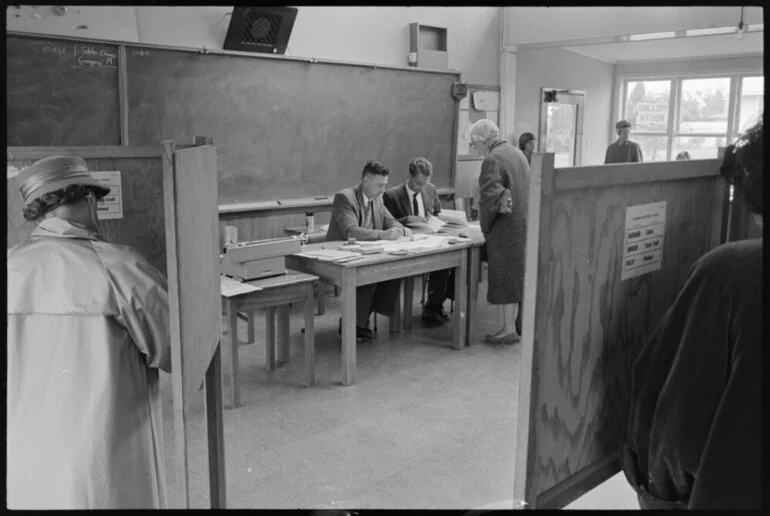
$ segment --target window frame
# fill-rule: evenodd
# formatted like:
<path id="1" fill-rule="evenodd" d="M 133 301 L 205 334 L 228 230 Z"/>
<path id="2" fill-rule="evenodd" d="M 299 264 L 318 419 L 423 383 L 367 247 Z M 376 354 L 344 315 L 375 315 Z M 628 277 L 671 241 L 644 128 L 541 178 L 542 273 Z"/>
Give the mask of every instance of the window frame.
<path id="1" fill-rule="evenodd" d="M 738 128 L 743 81 L 747 77 L 764 77 L 763 70 L 751 70 L 726 72 L 706 71 L 699 73 L 675 74 L 631 74 L 618 77 L 618 85 L 616 105 L 617 119 L 625 119 L 629 92 L 629 82 L 670 81 L 669 110 L 666 132 L 639 131 L 632 128 L 632 135 L 647 136 L 665 137 L 667 142 L 666 147 L 666 160 L 673 160 L 674 142 L 676 138 L 689 137 L 724 138 L 726 146 L 737 138 L 740 127 Z M 683 87 L 683 82 L 692 79 L 729 79 L 729 92 L 727 114 L 727 127 L 725 132 L 715 133 L 684 133 L 680 131 L 681 94 Z"/>

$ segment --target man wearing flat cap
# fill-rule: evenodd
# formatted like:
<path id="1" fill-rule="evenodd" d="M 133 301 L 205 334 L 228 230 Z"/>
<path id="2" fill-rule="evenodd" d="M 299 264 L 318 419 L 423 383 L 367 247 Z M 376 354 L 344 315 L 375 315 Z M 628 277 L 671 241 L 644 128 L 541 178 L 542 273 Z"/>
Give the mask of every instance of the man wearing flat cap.
<path id="1" fill-rule="evenodd" d="M 170 371 L 170 353 L 167 288 L 164 276 L 129 247 L 108 243 L 99 236 L 96 202 L 110 191 L 91 176 L 83 159 L 72 156 L 54 156 L 37 161 L 18 175 L 25 219 L 38 223 L 27 239 L 8 250 L 7 343 L 7 501 L 11 509 L 96 509 L 165 508 L 164 457 L 158 369 Z"/>
<path id="2" fill-rule="evenodd" d="M 630 121 L 625 120 L 620 120 L 615 124 L 616 131 L 618 135 L 618 139 L 607 147 L 605 159 L 605 164 L 619 163 L 642 162 L 643 160 L 642 152 L 638 144 L 628 139 L 631 127 Z"/>

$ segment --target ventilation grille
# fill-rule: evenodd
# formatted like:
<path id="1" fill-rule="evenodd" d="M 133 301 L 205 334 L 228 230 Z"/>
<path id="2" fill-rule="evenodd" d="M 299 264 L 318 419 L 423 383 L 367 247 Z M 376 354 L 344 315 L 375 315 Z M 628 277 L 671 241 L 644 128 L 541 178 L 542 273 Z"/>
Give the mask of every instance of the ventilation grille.
<path id="1" fill-rule="evenodd" d="M 282 16 L 277 14 L 254 12 L 249 12 L 241 37 L 241 43 L 248 45 L 263 45 L 272 47 L 276 45 L 277 37 L 281 24 Z"/>

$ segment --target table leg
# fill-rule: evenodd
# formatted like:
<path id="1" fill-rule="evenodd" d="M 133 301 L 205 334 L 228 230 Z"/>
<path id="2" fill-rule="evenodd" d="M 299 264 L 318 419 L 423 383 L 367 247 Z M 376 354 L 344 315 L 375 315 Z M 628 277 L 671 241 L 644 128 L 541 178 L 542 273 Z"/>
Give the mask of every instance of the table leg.
<path id="1" fill-rule="evenodd" d="M 343 376 L 342 383 L 345 385 L 350 385 L 355 382 L 356 368 L 356 289 L 355 278 L 350 278 L 351 274 L 346 271 L 343 279 L 342 296 L 342 376 Z"/>
<path id="2" fill-rule="evenodd" d="M 275 371 L 275 349 L 276 345 L 275 332 L 275 323 L 276 307 L 270 307 L 265 310 L 266 314 L 266 369 L 269 371 Z"/>
<path id="3" fill-rule="evenodd" d="M 250 310 L 246 312 L 247 320 L 247 342 L 251 344 L 256 342 L 255 337 L 254 322 L 255 312 Z"/>
<path id="4" fill-rule="evenodd" d="M 288 362 L 290 355 L 290 309 L 289 305 L 282 305 L 278 307 L 278 321 L 277 336 L 279 348 L 278 353 L 278 363 L 284 363 Z"/>
<path id="5" fill-rule="evenodd" d="M 314 299 L 311 288 L 311 294 L 304 304 L 304 323 L 305 327 L 304 344 L 305 363 L 307 384 L 311 388 L 315 383 L 315 361 L 314 338 Z"/>
<path id="6" fill-rule="evenodd" d="M 230 374 L 230 396 L 231 408 L 237 408 L 240 404 L 238 374 L 239 369 L 238 362 L 238 343 L 237 328 L 238 324 L 237 317 L 237 306 L 232 301 L 228 300 L 229 330 L 230 345 L 231 349 Z"/>
<path id="7" fill-rule="evenodd" d="M 471 346 L 473 332 L 475 328 L 477 302 L 478 298 L 480 271 L 480 247 L 470 247 L 468 254 L 468 274 L 467 297 L 467 304 L 466 309 L 467 313 L 466 334 L 465 344 Z"/>
<path id="8" fill-rule="evenodd" d="M 402 325 L 402 306 L 401 297 L 403 288 L 402 285 L 403 282 L 399 282 L 399 286 L 398 291 L 394 305 L 394 312 L 389 319 L 389 332 L 400 332 Z"/>
<path id="9" fill-rule="evenodd" d="M 410 330 L 412 326 L 413 312 L 414 282 L 414 276 L 404 278 L 403 286 L 403 297 L 404 295 L 403 304 L 404 307 L 403 312 L 403 326 L 405 330 Z"/>
<path id="10" fill-rule="evenodd" d="M 319 281 L 315 288 L 317 293 L 318 307 L 318 315 L 325 315 L 325 310 L 326 284 Z"/>
<path id="11" fill-rule="evenodd" d="M 455 331 L 455 349 L 462 349 L 466 343 L 467 309 L 466 305 L 467 301 L 466 287 L 468 280 L 467 253 L 463 253 L 463 258 L 459 266 L 455 268 L 455 311 L 454 318 L 456 322 Z"/>

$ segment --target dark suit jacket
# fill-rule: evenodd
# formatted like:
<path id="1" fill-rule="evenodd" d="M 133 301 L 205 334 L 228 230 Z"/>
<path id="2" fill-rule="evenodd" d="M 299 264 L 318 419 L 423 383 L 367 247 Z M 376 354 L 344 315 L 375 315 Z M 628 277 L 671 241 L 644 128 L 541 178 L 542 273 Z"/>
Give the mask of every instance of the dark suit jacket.
<path id="1" fill-rule="evenodd" d="M 393 227 L 403 227 L 400 223 L 396 221 L 384 205 L 381 197 L 375 198 L 373 206 L 373 221 L 374 229 L 366 229 L 361 227 L 365 207 L 361 183 L 353 187 L 347 188 L 340 191 L 334 196 L 332 215 L 326 237 L 326 241 L 345 240 L 352 237 L 363 241 L 380 240 L 383 230 L 387 230 Z"/>
<path id="2" fill-rule="evenodd" d="M 383 195 L 384 204 L 389 211 L 399 222 L 403 224 L 407 216 L 414 215 L 412 204 L 412 200 L 409 195 L 406 188 L 406 182 L 386 190 Z M 441 212 L 441 206 L 440 199 L 435 186 L 429 183 L 424 186 L 421 193 L 423 204 L 426 214 L 437 215 Z"/>

